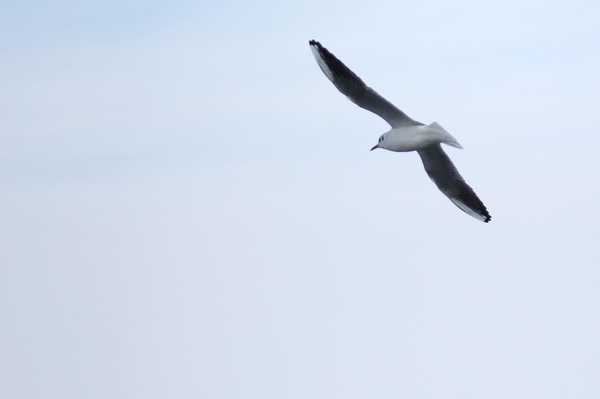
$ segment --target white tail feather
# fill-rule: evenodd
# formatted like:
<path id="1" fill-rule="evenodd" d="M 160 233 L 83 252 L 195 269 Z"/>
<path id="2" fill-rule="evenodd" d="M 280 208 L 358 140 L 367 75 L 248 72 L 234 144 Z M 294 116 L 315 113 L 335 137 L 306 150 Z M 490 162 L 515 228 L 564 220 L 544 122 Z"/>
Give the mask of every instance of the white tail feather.
<path id="1" fill-rule="evenodd" d="M 435 129 L 439 130 L 443 132 L 447 135 L 446 139 L 442 141 L 443 143 L 456 148 L 463 149 L 462 145 L 451 135 L 439 124 L 436 122 L 434 122 L 428 125 L 428 126 Z"/>
<path id="2" fill-rule="evenodd" d="M 434 122 L 429 125 L 429 126 L 433 128 L 441 130 L 447 133 L 448 133 L 441 125 L 436 122 Z"/>

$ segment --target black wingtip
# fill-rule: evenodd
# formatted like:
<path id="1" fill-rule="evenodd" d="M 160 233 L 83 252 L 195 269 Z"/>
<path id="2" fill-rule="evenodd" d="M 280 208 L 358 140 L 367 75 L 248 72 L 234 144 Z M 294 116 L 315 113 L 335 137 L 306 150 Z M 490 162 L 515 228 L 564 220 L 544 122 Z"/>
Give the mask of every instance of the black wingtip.
<path id="1" fill-rule="evenodd" d="M 491 216 L 487 210 L 487 208 L 481 202 L 481 208 L 476 212 L 483 216 L 484 218 L 483 222 L 486 223 L 490 222 L 491 220 Z"/>
<path id="2" fill-rule="evenodd" d="M 486 223 L 490 222 L 492 218 L 484 204 L 477 198 L 479 203 L 477 209 L 478 207 L 477 212 L 478 213 L 485 218 L 484 219 L 483 222 Z"/>
<path id="3" fill-rule="evenodd" d="M 458 174 L 459 179 L 458 181 L 460 192 L 458 196 L 449 196 L 452 202 L 462 210 L 468 214 L 485 223 L 487 223 L 491 220 L 491 216 L 486 207 L 473 190 Z M 438 186 L 444 193 L 444 190 Z"/>

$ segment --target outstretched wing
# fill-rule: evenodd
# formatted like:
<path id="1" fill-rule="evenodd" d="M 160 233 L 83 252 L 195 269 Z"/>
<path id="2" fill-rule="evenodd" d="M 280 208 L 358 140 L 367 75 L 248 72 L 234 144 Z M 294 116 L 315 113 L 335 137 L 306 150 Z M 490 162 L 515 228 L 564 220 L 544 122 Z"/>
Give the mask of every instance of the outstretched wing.
<path id="1" fill-rule="evenodd" d="M 332 82 L 340 92 L 357 105 L 378 115 L 391 125 L 394 128 L 402 126 L 421 125 L 421 123 L 413 120 L 367 85 L 353 72 L 318 42 L 311 39 L 309 43 L 312 51 L 320 67 L 325 74 Z"/>
<path id="2" fill-rule="evenodd" d="M 473 217 L 486 223 L 490 221 L 491 217 L 486 207 L 478 197 L 470 186 L 464 180 L 446 153 L 442 149 L 440 144 L 436 144 L 417 151 L 423 162 L 426 172 L 439 189 L 456 205 L 462 210 Z"/>

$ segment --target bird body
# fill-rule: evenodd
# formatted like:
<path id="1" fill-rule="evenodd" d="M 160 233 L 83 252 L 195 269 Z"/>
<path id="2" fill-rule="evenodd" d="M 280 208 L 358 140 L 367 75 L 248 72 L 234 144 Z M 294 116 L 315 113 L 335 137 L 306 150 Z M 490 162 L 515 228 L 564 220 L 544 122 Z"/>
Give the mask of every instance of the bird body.
<path id="1" fill-rule="evenodd" d="M 311 40 L 309 44 L 313 54 L 320 68 L 337 89 L 358 106 L 376 114 L 390 124 L 391 129 L 380 136 L 379 141 L 371 150 L 380 148 L 396 152 L 405 152 L 416 151 L 421 158 L 426 172 L 439 189 L 458 207 L 471 216 L 486 223 L 492 220 L 488 210 L 472 189 L 465 181 L 441 146 L 442 143 L 461 149 L 463 148 L 458 141 L 436 122 L 426 125 L 411 118 L 368 86 L 352 71 L 317 41 Z"/>
<path id="2" fill-rule="evenodd" d="M 463 148 L 456 139 L 440 126 L 435 123 L 428 125 L 423 125 L 401 126 L 390 130 L 382 135 L 380 141 L 372 150 L 376 148 L 380 148 L 396 152 L 408 152 L 422 149 L 432 145 L 442 143 L 458 148 Z"/>

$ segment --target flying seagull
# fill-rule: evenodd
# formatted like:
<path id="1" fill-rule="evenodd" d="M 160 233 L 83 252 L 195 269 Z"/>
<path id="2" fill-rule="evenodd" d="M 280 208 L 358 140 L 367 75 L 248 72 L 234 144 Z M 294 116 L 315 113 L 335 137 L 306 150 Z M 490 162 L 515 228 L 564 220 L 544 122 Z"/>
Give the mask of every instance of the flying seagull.
<path id="1" fill-rule="evenodd" d="M 379 148 L 397 152 L 417 151 L 422 160 L 426 172 L 431 179 L 443 193 L 459 208 L 471 216 L 486 223 L 490 221 L 491 217 L 485 206 L 472 189 L 464 180 L 448 156 L 441 147 L 441 143 L 454 147 L 462 149 L 458 141 L 436 122 L 427 125 L 413 120 L 367 85 L 353 72 L 337 58 L 317 41 L 311 39 L 309 43 L 313 54 L 320 68 L 340 92 L 357 105 L 380 116 L 391 126 L 391 130 L 381 135 L 378 142 L 370 151 Z"/>

